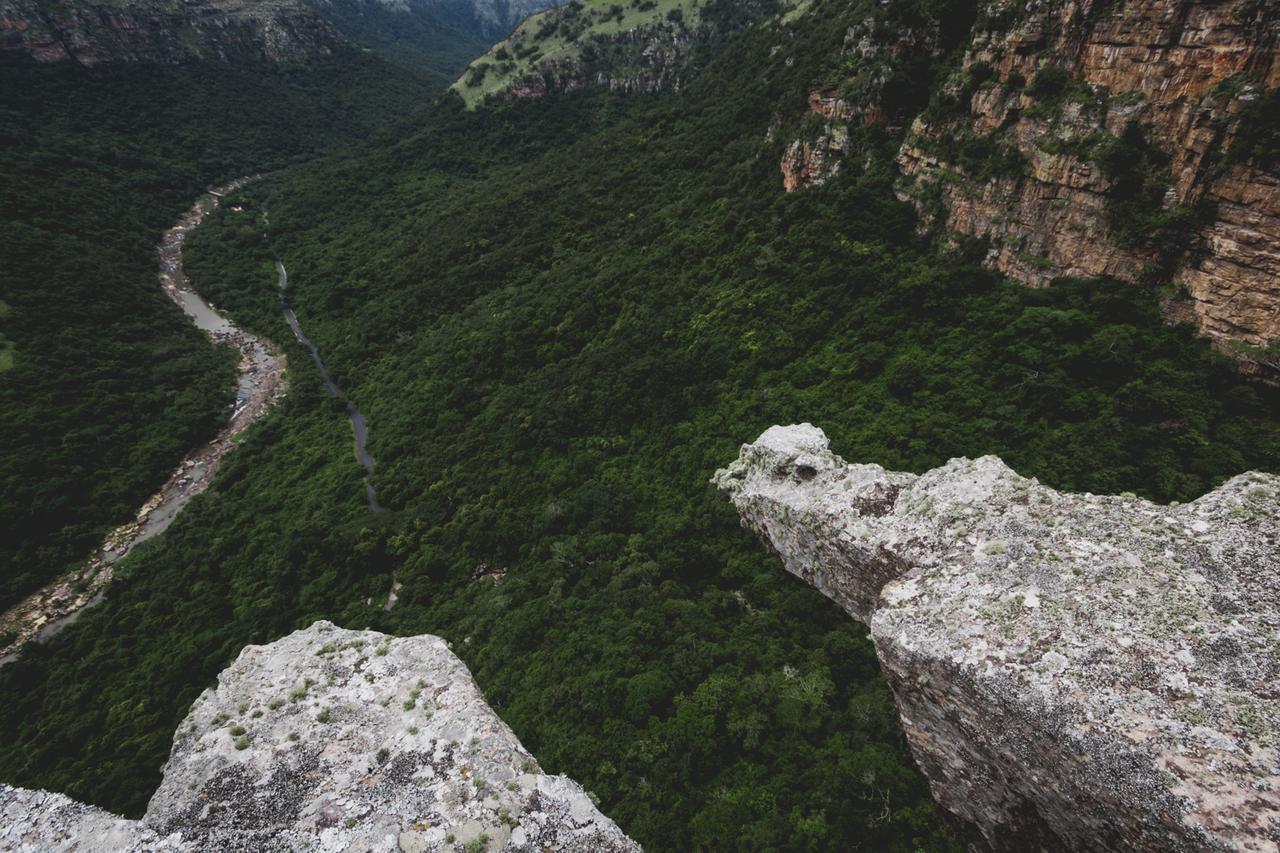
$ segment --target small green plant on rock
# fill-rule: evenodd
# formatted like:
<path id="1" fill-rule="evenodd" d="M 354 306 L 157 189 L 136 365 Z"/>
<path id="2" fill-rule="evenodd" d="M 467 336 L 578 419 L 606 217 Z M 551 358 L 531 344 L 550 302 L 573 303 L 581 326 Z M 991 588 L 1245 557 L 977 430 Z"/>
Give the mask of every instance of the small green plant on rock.
<path id="1" fill-rule="evenodd" d="M 464 849 L 465 853 L 483 853 L 488 849 L 488 845 L 490 838 L 487 834 L 483 834 L 465 844 Z"/>

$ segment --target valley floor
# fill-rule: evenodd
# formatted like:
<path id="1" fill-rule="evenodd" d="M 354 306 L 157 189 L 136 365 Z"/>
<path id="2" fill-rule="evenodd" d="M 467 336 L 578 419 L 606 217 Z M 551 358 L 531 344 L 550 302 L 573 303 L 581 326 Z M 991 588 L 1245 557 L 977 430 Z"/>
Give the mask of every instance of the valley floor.
<path id="1" fill-rule="evenodd" d="M 32 594 L 0 616 L 0 635 L 6 642 L 0 650 L 0 667 L 13 660 L 26 644 L 46 640 L 76 621 L 83 609 L 101 603 L 105 588 L 113 580 L 115 564 L 139 545 L 162 533 L 193 498 L 205 491 L 212 481 L 224 456 L 236 448 L 239 435 L 271 410 L 287 389 L 285 378 L 287 360 L 270 341 L 246 331 L 218 312 L 192 288 L 183 270 L 182 251 L 186 238 L 218 204 L 221 197 L 243 186 L 249 179 L 238 179 L 201 196 L 174 226 L 165 232 L 158 249 L 160 283 L 167 296 L 181 307 L 193 324 L 218 344 L 236 348 L 239 356 L 235 403 L 228 422 L 213 439 L 188 453 L 159 491 L 146 500 L 133 520 L 112 530 L 85 563 Z"/>

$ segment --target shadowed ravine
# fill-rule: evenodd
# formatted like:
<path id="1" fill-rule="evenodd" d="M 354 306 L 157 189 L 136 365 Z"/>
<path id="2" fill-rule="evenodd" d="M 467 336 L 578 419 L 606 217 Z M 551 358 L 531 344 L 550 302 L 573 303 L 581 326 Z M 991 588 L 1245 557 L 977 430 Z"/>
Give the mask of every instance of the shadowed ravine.
<path id="1" fill-rule="evenodd" d="M 287 270 L 277 255 L 275 265 L 277 272 L 282 310 L 296 338 L 308 350 L 326 388 L 331 397 L 344 400 L 346 413 L 352 425 L 357 460 L 365 470 L 366 500 L 370 512 L 381 513 L 387 510 L 378 502 L 372 481 L 375 465 L 374 459 L 367 449 L 368 426 L 364 415 L 351 400 L 347 399 L 330 375 L 316 346 L 304 333 L 288 297 L 289 284 Z M 389 611 L 396 605 L 400 583 L 393 577 L 383 608 Z"/>
<path id="2" fill-rule="evenodd" d="M 335 398 L 344 398 L 342 391 L 333 381 L 315 345 L 303 332 L 288 297 L 288 278 L 286 268 L 278 258 L 275 263 L 277 272 L 283 312 L 295 336 L 308 350 L 330 395 Z M 378 503 L 371 479 L 375 463 L 367 448 L 367 422 L 357 407 L 348 399 L 345 404 L 345 409 L 353 428 L 357 459 L 366 472 L 366 496 L 369 510 L 378 514 L 386 509 Z"/>

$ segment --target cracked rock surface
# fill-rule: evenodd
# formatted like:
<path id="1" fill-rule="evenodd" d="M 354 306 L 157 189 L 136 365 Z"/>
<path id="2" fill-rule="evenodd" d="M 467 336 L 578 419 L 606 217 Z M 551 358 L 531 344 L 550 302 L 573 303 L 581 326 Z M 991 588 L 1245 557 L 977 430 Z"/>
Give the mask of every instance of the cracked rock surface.
<path id="1" fill-rule="evenodd" d="M 485 701 L 466 668 L 441 639 L 430 636 L 395 638 L 374 632 L 345 630 L 320 622 L 266 646 L 250 646 L 196 702 L 178 730 L 162 782 L 140 823 L 126 820 L 56 794 L 0 786 L 0 849 L 40 851 L 159 850 L 459 851 L 463 849 L 553 851 L 637 851 L 641 849 L 595 807 L 588 795 L 569 778 L 547 775 Z"/>
<path id="2" fill-rule="evenodd" d="M 803 424 L 769 429 L 713 480 L 731 495 L 745 525 L 781 556 L 786 567 L 868 624 L 912 750 L 939 803 L 978 828 L 993 849 L 1225 850 L 1276 851 L 1280 840 L 1280 476 L 1244 473 L 1190 504 L 1164 507 L 1135 497 L 1060 493 L 1014 472 L 996 457 L 957 459 L 919 476 L 846 463 L 830 451 L 822 430 Z"/>

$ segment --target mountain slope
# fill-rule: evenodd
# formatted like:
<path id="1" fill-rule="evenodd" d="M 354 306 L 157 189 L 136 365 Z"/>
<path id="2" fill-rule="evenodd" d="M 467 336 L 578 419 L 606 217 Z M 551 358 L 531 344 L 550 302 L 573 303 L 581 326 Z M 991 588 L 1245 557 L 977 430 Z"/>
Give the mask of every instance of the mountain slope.
<path id="1" fill-rule="evenodd" d="M 410 67 L 452 78 L 474 58 L 532 14 L 562 2 L 558 0 L 309 0 L 315 9 L 349 41 Z"/>
<path id="2" fill-rule="evenodd" d="M 693 75 L 698 59 L 705 59 L 730 33 L 764 16 L 774 5 L 751 0 L 730 6 L 705 0 L 636 0 L 625 6 L 608 0 L 586 0 L 565 5 L 531 17 L 473 62 L 453 87 L 470 107 L 488 98 L 539 97 L 551 92 L 568 92 L 591 86 L 633 93 L 677 89 Z"/>
<path id="3" fill-rule="evenodd" d="M 1274 248 L 1280 240 L 1280 130 L 1276 94 L 1280 81 L 1280 13 L 1274 3 L 1205 3 L 1194 0 L 1052 2 L 1025 8 L 1002 2 L 979 2 L 966 19 L 938 8 L 888 5 L 850 31 L 839 61 L 813 83 L 808 128 L 797 135 L 781 166 L 789 190 L 820 184 L 858 150 L 846 141 L 851 128 L 870 123 L 911 124 L 896 161 L 902 176 L 898 189 L 937 230 L 990 241 L 992 267 L 1036 287 L 1062 276 L 1107 276 L 1168 291 L 1167 312 L 1172 320 L 1192 322 L 1222 349 L 1239 357 L 1248 372 L 1275 377 L 1280 365 L 1280 263 Z M 915 80 L 916 109 L 903 111 L 902 86 Z"/>
<path id="4" fill-rule="evenodd" d="M 365 47 L 418 70 L 450 76 L 530 13 L 555 5 L 556 0 L 315 0 L 148 0 L 144 3 L 127 3 L 122 0 L 1 0 L 0 5 L 0 48 L 24 51 L 41 62 L 73 61 L 87 66 L 114 61 L 186 62 L 198 60 L 246 60 L 293 61 L 330 54 L 346 46 Z"/>

